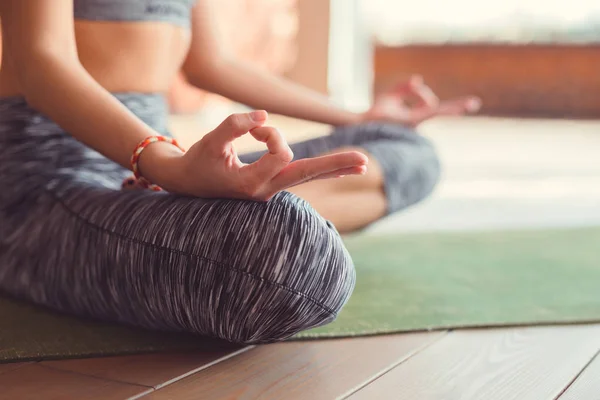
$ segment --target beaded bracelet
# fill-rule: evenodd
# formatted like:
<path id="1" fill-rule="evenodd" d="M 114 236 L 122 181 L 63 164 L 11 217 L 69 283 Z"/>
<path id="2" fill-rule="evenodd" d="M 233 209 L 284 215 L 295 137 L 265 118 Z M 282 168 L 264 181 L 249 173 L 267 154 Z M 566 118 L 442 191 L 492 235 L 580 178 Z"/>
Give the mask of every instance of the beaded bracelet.
<path id="1" fill-rule="evenodd" d="M 140 156 L 144 149 L 151 144 L 157 142 L 166 142 L 178 147 L 181 151 L 186 152 L 178 143 L 175 139 L 163 136 L 149 136 L 139 143 L 134 150 L 130 162 L 134 176 L 123 181 L 123 187 L 136 185 L 142 188 L 156 191 L 160 191 L 164 190 L 157 185 L 153 184 L 141 175 L 138 164 Z"/>

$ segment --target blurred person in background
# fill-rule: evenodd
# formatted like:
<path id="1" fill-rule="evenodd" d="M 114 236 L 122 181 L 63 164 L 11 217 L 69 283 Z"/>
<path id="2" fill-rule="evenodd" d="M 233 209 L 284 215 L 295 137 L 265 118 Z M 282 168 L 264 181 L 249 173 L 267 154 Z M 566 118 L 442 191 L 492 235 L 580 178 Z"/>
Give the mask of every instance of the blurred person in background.
<path id="1" fill-rule="evenodd" d="M 236 57 L 270 72 L 275 75 L 282 75 L 294 65 L 297 57 L 296 35 L 298 31 L 297 6 L 297 0 L 222 0 L 213 2 L 213 8 L 214 24 L 221 47 Z M 168 95 L 170 110 L 176 114 L 186 114 L 198 112 L 205 106 L 217 103 L 221 103 L 226 99 L 200 89 L 187 81 L 184 71 L 180 71 L 172 82 Z M 247 24 L 250 19 L 253 24 Z"/>
<path id="2" fill-rule="evenodd" d="M 1 0 L 3 60 L 0 72 L 0 199 L 0 290 L 13 296 L 71 314 L 159 330 L 191 332 L 243 343 L 262 343 L 283 340 L 302 330 L 332 322 L 351 294 L 355 278 L 354 266 L 337 231 L 351 232 L 424 199 L 435 187 L 441 169 L 432 145 L 412 129 L 422 121 L 440 114 L 460 114 L 477 109 L 479 100 L 469 97 L 441 102 L 418 77 L 400 84 L 378 98 L 367 113 L 353 113 L 334 106 L 327 98 L 232 56 L 218 43 L 209 0 L 53 0 Z M 254 112 L 232 115 L 188 149 L 182 149 L 167 131 L 168 104 L 165 96 L 180 70 L 189 84 L 254 108 Z M 328 124 L 335 128 L 326 136 L 289 146 L 276 128 L 267 126 L 267 111 Z M 231 142 L 246 133 L 266 144 L 267 152 L 238 155 Z M 417 99 L 413 108 L 403 103 L 407 97 Z"/>

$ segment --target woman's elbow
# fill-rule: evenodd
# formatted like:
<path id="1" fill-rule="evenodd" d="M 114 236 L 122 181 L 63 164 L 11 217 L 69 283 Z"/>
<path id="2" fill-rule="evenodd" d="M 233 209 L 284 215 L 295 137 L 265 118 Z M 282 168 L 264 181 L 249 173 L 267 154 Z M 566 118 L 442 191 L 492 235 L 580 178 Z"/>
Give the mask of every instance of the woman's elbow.
<path id="1" fill-rule="evenodd" d="M 183 65 L 182 70 L 187 81 L 191 84 L 201 89 L 209 91 L 213 91 L 217 89 L 218 85 L 224 66 L 227 62 L 227 57 L 221 54 L 213 54 L 209 57 L 188 56 Z"/>
<path id="2" fill-rule="evenodd" d="M 35 107 L 52 92 L 54 88 L 59 89 L 62 79 L 75 79 L 79 73 L 84 70 L 79 61 L 66 57 L 45 51 L 39 51 L 29 55 L 28 58 L 17 67 L 17 78 L 19 86 L 23 96 L 30 106 Z"/>

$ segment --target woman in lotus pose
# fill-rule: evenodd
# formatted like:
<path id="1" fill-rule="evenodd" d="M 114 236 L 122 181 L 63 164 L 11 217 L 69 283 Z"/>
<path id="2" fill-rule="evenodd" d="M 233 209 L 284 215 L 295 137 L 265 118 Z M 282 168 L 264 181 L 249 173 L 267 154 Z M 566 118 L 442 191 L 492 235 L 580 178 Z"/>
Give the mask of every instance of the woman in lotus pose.
<path id="1" fill-rule="evenodd" d="M 475 98 L 464 98 L 441 103 L 419 79 L 413 79 L 378 99 L 370 111 L 357 115 L 337 108 L 321 96 L 231 58 L 220 48 L 214 36 L 208 0 L 0 0 L 3 54 L 0 76 L 0 291 L 62 312 L 159 330 L 192 332 L 247 344 L 282 340 L 302 330 L 331 322 L 350 296 L 355 280 L 353 265 L 337 231 L 353 231 L 423 199 L 431 192 L 439 177 L 438 160 L 430 143 L 409 127 L 438 114 L 460 114 L 478 106 Z M 233 115 L 184 152 L 170 137 L 166 125 L 168 111 L 164 96 L 174 76 L 182 68 L 191 84 L 258 109 L 250 113 Z M 276 128 L 266 126 L 267 111 L 329 124 L 335 128 L 326 136 L 289 146 Z M 266 144 L 267 152 L 237 155 L 231 142 L 245 133 Z M 421 99 L 416 108 L 410 110 L 400 101 L 406 93 Z"/>

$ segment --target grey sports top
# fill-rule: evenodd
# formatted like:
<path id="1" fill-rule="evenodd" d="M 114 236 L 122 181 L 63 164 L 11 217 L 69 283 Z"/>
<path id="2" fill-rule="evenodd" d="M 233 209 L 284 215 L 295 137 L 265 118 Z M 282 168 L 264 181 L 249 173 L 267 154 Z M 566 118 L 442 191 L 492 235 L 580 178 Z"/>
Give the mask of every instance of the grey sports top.
<path id="1" fill-rule="evenodd" d="M 190 23 L 190 12 L 196 0 L 74 0 L 74 18 L 99 21 L 157 21 L 166 22 L 185 27 L 188 27 Z"/>

